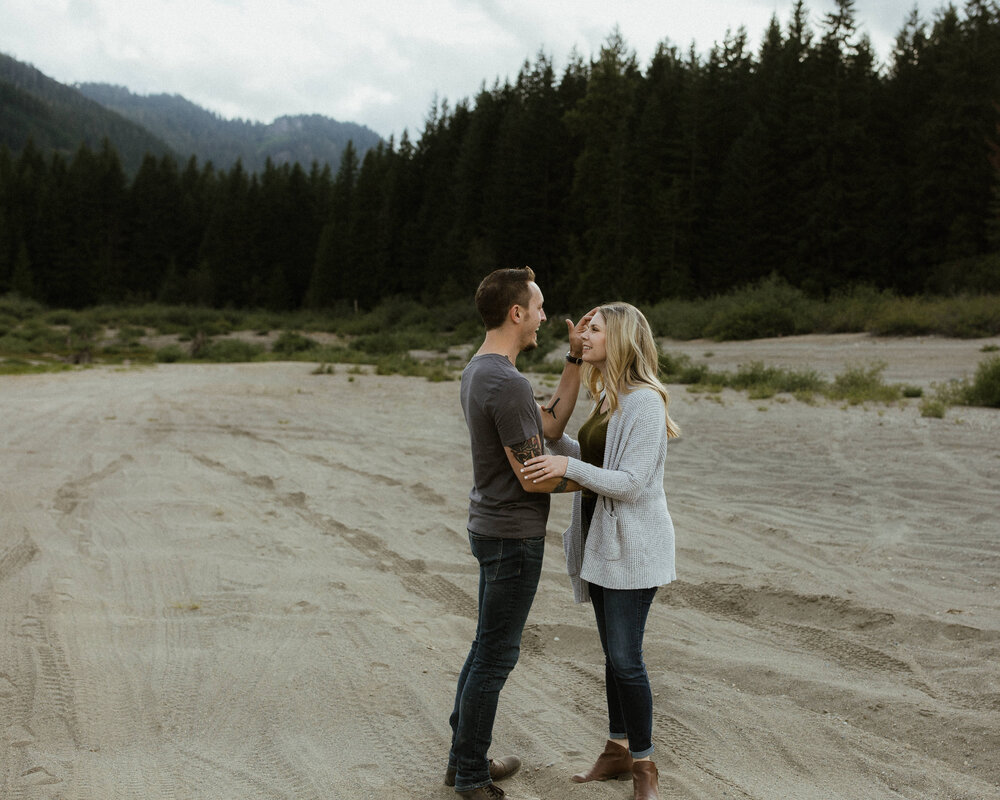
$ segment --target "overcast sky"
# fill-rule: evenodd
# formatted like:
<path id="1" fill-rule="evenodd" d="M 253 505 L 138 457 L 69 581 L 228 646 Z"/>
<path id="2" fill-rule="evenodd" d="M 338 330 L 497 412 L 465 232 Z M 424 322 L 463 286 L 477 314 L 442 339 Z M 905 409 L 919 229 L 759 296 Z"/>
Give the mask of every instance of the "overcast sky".
<path id="1" fill-rule="evenodd" d="M 61 83 L 102 82 L 122 85 L 139 94 L 175 93 L 223 116 L 268 122 L 284 114 L 315 113 L 366 125 L 385 137 L 407 130 L 417 138 L 435 97 L 454 102 L 475 96 L 483 82 L 515 78 L 525 59 L 533 61 L 540 50 L 553 59 L 558 74 L 574 47 L 585 59 L 596 53 L 616 25 L 644 68 L 659 41 L 705 53 L 730 30 L 745 25 L 755 50 L 773 14 L 785 28 L 793 2 L 772 0 L 533 0 L 273 0 L 0 0 L 0 52 L 30 64 Z M 869 35 L 882 61 L 887 59 L 895 37 L 915 4 L 914 0 L 857 0 L 855 7 L 861 30 Z M 814 30 L 834 5 L 833 0 L 806 0 Z M 940 4 L 918 3 L 922 17 L 929 20 Z"/>

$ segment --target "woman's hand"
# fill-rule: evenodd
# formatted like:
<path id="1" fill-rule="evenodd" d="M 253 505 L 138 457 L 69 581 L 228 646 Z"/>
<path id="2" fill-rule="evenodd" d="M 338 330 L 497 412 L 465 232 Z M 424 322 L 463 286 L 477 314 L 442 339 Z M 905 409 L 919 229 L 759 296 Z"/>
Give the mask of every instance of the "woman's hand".
<path id="1" fill-rule="evenodd" d="M 569 460 L 566 456 L 546 455 L 540 455 L 527 460 L 521 470 L 526 480 L 530 480 L 535 483 L 552 478 L 564 477 Z"/>

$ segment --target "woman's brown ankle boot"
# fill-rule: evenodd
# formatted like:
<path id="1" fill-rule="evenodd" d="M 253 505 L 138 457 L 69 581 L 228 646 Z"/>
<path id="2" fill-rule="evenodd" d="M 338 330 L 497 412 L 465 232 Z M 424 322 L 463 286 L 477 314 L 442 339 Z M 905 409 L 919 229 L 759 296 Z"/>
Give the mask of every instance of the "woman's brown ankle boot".
<path id="1" fill-rule="evenodd" d="M 591 768 L 586 772 L 580 773 L 572 776 L 571 781 L 579 783 L 594 781 L 603 781 L 613 778 L 626 778 L 632 773 L 633 759 L 628 749 L 608 739 L 605 749 Z"/>
<path id="2" fill-rule="evenodd" d="M 633 761 L 632 771 L 634 795 L 634 800 L 659 800 L 658 787 L 658 771 L 653 761 Z"/>

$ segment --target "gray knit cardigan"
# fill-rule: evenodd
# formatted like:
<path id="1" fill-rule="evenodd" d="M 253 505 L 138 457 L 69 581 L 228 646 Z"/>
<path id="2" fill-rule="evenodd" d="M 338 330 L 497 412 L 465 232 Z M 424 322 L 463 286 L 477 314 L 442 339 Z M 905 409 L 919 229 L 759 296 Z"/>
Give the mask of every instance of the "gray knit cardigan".
<path id="1" fill-rule="evenodd" d="M 552 453 L 569 457 L 566 476 L 599 495 L 584 549 L 581 519 L 581 494 L 575 493 L 570 527 L 563 534 L 564 549 L 576 603 L 589 601 L 589 582 L 611 589 L 637 589 L 664 585 L 676 579 L 674 559 L 674 531 L 666 500 L 663 483 L 667 447 L 666 410 L 661 398 L 652 388 L 638 388 L 619 396 L 619 408 L 609 419 L 602 469 L 580 460 L 580 444 L 567 435 L 546 443 Z"/>

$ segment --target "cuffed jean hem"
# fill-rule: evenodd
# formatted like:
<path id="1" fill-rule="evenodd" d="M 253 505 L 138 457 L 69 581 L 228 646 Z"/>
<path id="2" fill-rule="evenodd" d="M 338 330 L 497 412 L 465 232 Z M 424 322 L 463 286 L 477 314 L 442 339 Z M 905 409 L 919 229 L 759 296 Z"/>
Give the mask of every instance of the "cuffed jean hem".
<path id="1" fill-rule="evenodd" d="M 468 786 L 460 786 L 456 783 L 455 791 L 456 793 L 473 791 L 476 789 L 484 787 L 493 783 L 492 779 L 487 781 L 483 783 L 478 783 Z"/>
<path id="2" fill-rule="evenodd" d="M 649 748 L 643 751 L 629 751 L 633 759 L 638 759 L 652 755 L 655 748 L 652 744 Z M 610 731 L 608 737 L 610 740 L 627 740 L 628 736 L 626 732 L 620 732 Z"/>

